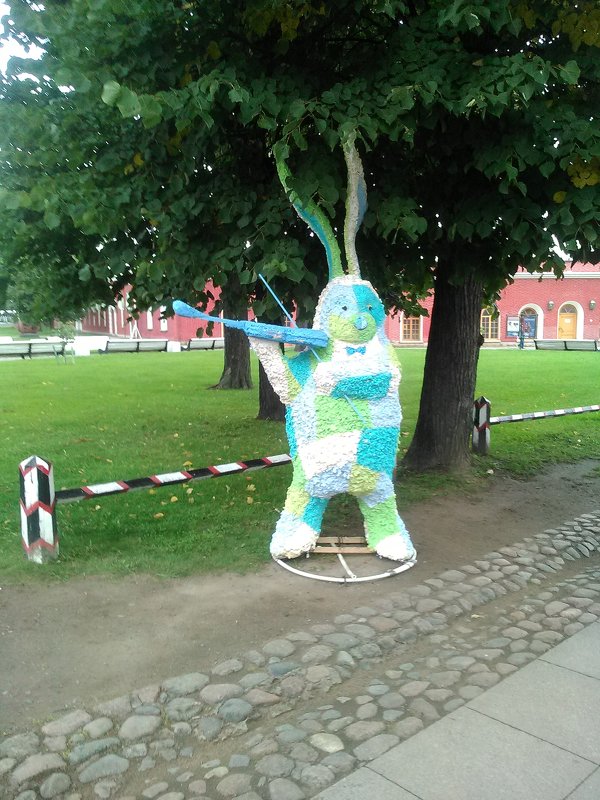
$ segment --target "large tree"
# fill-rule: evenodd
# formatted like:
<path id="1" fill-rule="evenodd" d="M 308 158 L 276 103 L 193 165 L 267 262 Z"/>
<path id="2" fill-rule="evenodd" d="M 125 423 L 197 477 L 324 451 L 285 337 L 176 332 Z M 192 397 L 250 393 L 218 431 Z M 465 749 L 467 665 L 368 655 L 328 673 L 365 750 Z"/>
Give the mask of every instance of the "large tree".
<path id="1" fill-rule="evenodd" d="M 325 279 L 320 248 L 291 213 L 277 180 L 269 151 L 283 147 L 294 176 L 290 187 L 302 197 L 313 196 L 340 229 L 344 172 L 339 141 L 355 134 L 365 163 L 370 207 L 358 245 L 363 271 L 389 300 L 402 304 L 409 289 L 415 293 L 436 289 L 419 419 L 406 463 L 419 469 L 465 465 L 477 361 L 480 307 L 521 267 L 562 271 L 564 263 L 554 246 L 555 236 L 572 256 L 587 257 L 597 238 L 599 158 L 598 99 L 599 10 L 593 2 L 479 0 L 466 1 L 321 0 L 188 0 L 178 3 L 149 0 L 51 0 L 43 6 L 25 1 L 14 9 L 8 30 L 46 50 L 44 60 L 12 69 L 37 76 L 25 102 L 23 85 L 9 78 L 0 107 L 1 150 L 10 166 L 30 163 L 5 198 L 13 220 L 28 215 L 28 228 L 71 226 L 102 243 L 79 270 L 80 279 L 132 280 L 140 306 L 180 295 L 201 301 L 206 278 L 223 287 L 241 287 L 259 315 L 275 313 L 269 297 L 255 294 L 256 273 L 263 272 L 305 316 Z M 49 120 L 47 136 L 39 136 L 41 120 Z"/>

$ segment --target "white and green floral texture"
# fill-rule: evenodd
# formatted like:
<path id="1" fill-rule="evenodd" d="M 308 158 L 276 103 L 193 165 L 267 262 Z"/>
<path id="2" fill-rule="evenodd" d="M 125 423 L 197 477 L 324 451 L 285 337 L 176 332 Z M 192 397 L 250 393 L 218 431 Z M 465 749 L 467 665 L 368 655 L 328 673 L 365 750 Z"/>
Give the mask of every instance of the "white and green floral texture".
<path id="1" fill-rule="evenodd" d="M 384 332 L 385 311 L 371 283 L 361 279 L 354 246 L 355 235 L 364 215 L 366 195 L 361 163 L 354 145 L 350 144 L 344 148 L 349 177 L 344 238 L 349 275 L 343 272 L 339 247 L 328 221 L 314 204 L 293 204 L 301 217 L 307 222 L 324 244 L 328 260 L 330 280 L 318 300 L 313 327 L 328 334 L 329 341 L 326 347 L 308 349 L 291 356 L 282 353 L 278 343 L 254 338 L 249 339 L 272 385 L 286 406 L 286 426 L 293 466 L 293 479 L 269 549 L 275 558 L 291 558 L 313 549 L 320 532 L 323 517 L 329 498 L 346 492 L 356 497 L 363 516 L 367 541 L 380 556 L 396 560 L 414 559 L 416 553 L 406 528 L 398 513 L 393 484 L 401 417 L 398 393 L 400 374 L 394 351 Z M 285 163 L 279 160 L 278 168 L 284 187 L 288 173 Z"/>

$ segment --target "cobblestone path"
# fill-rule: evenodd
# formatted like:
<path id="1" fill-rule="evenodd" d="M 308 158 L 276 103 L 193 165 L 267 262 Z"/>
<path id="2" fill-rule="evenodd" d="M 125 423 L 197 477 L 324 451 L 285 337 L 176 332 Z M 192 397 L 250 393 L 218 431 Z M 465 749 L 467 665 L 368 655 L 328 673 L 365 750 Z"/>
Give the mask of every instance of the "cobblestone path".
<path id="1" fill-rule="evenodd" d="M 331 620 L 265 643 L 263 647 L 215 665 L 210 674 L 191 673 L 174 677 L 92 708 L 76 710 L 32 730 L 0 740 L 0 797 L 22 800 L 114 798 L 121 800 L 219 800 L 226 797 L 248 800 L 300 800 L 307 799 L 474 697 L 600 617 L 600 510 L 531 537 L 402 591 L 400 576 L 381 583 L 381 598 L 370 606 L 355 608 Z"/>

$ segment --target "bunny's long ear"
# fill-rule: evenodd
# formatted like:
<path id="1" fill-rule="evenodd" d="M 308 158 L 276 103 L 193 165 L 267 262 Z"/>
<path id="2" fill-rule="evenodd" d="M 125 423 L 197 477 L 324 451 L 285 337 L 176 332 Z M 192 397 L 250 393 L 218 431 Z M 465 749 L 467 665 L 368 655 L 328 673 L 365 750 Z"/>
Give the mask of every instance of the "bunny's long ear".
<path id="1" fill-rule="evenodd" d="M 315 233 L 325 248 L 329 271 L 329 280 L 344 275 L 341 259 L 341 252 L 329 221 L 323 212 L 314 201 L 310 200 L 306 203 L 292 202 L 293 206 L 300 217 Z M 275 157 L 278 174 L 281 182 L 288 196 L 290 195 L 286 180 L 292 175 L 284 158 L 275 149 Z"/>
<path id="2" fill-rule="evenodd" d="M 352 139 L 343 145 L 343 149 L 348 173 L 348 182 L 346 202 L 346 214 L 344 228 L 344 243 L 349 274 L 360 277 L 360 269 L 356 252 L 355 243 L 356 236 L 365 214 L 367 206 L 366 184 L 361 159 Z"/>

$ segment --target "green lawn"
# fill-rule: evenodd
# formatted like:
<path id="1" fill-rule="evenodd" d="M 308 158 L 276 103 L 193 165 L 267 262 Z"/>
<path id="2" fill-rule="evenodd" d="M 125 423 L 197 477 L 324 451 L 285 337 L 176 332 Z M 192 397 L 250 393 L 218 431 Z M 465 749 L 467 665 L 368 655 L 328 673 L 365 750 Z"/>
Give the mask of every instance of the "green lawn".
<path id="1" fill-rule="evenodd" d="M 219 377 L 223 353 L 197 352 L 178 354 L 120 354 L 78 358 L 74 364 L 48 359 L 0 362 L 0 431 L 4 445 L 0 453 L 0 578 L 5 582 L 63 578 L 84 574 L 143 572 L 171 576 L 226 569 L 250 569 L 268 559 L 268 542 L 290 479 L 290 466 L 146 491 L 58 506 L 61 553 L 59 562 L 43 568 L 24 561 L 20 541 L 18 502 L 18 462 L 31 455 L 39 455 L 54 462 L 57 489 L 287 452 L 284 426 L 256 420 L 257 390 L 221 392 L 208 389 Z M 482 350 L 477 393 L 489 397 L 494 415 L 598 403 L 600 358 L 596 353 Z M 600 455 L 600 413 L 572 417 L 492 427 L 492 456 L 476 460 L 472 473 L 460 479 L 439 475 L 401 476 L 398 494 L 401 507 L 440 492 L 476 488 L 489 468 L 529 475 L 549 463 Z M 404 424 L 401 446 L 406 449 L 415 425 L 425 350 L 401 350 Z M 343 525 L 352 523 L 355 513 L 352 501 L 341 500 L 333 506 Z"/>
<path id="2" fill-rule="evenodd" d="M 15 339 L 33 339 L 43 337 L 58 335 L 58 331 L 47 326 L 42 327 L 39 332 L 32 334 L 22 335 L 18 330 L 16 326 L 8 325 L 0 325 L 0 336 L 9 336 Z"/>

